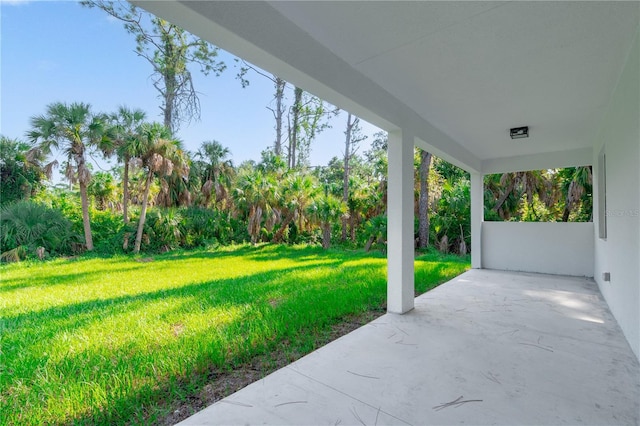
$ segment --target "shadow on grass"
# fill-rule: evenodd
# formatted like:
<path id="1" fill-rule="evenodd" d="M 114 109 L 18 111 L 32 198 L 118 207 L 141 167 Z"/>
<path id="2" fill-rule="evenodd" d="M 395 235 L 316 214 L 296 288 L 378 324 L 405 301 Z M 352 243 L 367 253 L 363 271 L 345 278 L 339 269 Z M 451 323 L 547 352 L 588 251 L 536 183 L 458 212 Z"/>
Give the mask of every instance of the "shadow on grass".
<path id="1" fill-rule="evenodd" d="M 0 319 L 3 337 L 2 341 L 3 347 L 4 370 L 11 376 L 22 378 L 32 377 L 37 370 L 44 367 L 48 361 L 48 355 L 34 348 L 45 348 L 53 343 L 61 333 L 70 334 L 75 330 L 101 321 L 111 316 L 118 315 L 144 308 L 147 304 L 166 299 L 188 299 L 199 306 L 190 307 L 192 311 L 204 310 L 222 306 L 245 305 L 258 302 L 271 297 L 271 293 L 280 288 L 286 280 L 287 273 L 292 273 L 317 270 L 318 264 L 308 264 L 290 268 L 286 271 L 278 270 L 245 275 L 241 277 L 215 280 L 184 285 L 178 287 L 137 294 L 93 300 L 53 307 L 33 312 L 5 315 Z M 331 268 L 336 262 L 325 265 Z M 69 371 L 65 374 L 74 375 L 73 371 Z M 90 271 L 86 275 L 95 273 Z"/>
<path id="2" fill-rule="evenodd" d="M 22 289 L 32 287 L 48 287 L 58 285 L 68 285 L 73 284 L 80 285 L 84 285 L 86 280 L 90 279 L 92 276 L 101 275 L 105 273 L 122 273 L 141 269 L 143 265 L 115 269 L 111 268 L 100 268 L 85 272 L 62 274 L 53 274 L 46 276 L 38 277 L 20 278 L 2 279 L 0 286 L 0 293 L 13 291 L 18 289 Z"/>
<path id="3" fill-rule="evenodd" d="M 380 258 L 387 258 L 383 255 L 378 253 L 366 253 L 362 251 L 347 252 L 342 250 L 324 249 L 318 246 L 289 246 L 281 244 L 270 244 L 265 243 L 252 246 L 248 244 L 229 248 L 225 248 L 214 250 L 202 251 L 183 253 L 174 253 L 159 255 L 157 256 L 158 260 L 182 260 L 186 258 L 197 259 L 219 259 L 233 257 L 238 257 L 258 261 L 275 261 L 285 259 L 292 260 L 298 262 L 303 262 L 320 258 L 341 261 L 345 261 L 351 259 L 359 259 L 363 257 Z"/>
<path id="4" fill-rule="evenodd" d="M 143 361 L 150 356 L 134 348 L 126 348 L 132 354 L 126 359 L 120 360 L 123 365 L 147 365 L 147 371 L 136 370 L 145 376 L 157 379 L 152 386 L 132 390 L 130 394 L 110 401 L 108 409 L 98 407 L 84 417 L 73 419 L 78 423 L 102 423 L 117 424 L 130 422 L 131 418 L 139 418 L 141 423 L 155 422 L 154 417 L 165 415 L 179 396 L 188 393 L 187 389 L 200 387 L 221 373 L 249 361 L 255 356 L 269 353 L 278 347 L 288 352 L 285 356 L 292 361 L 326 343 L 323 338 L 332 325 L 348 315 L 371 309 L 380 309 L 384 302 L 385 290 L 385 276 L 372 270 L 371 265 L 359 266 L 354 265 L 341 268 L 326 275 L 300 282 L 297 277 L 290 275 L 279 275 L 273 282 L 258 292 L 252 291 L 234 300 L 236 304 L 250 303 L 252 307 L 227 323 L 216 327 L 215 333 L 206 330 L 174 340 L 166 345 L 179 357 L 182 349 L 197 347 L 202 348 L 195 358 L 191 359 L 182 374 L 159 376 L 153 366 Z M 66 358 L 57 369 L 62 374 L 71 374 L 78 369 L 74 366 L 86 364 L 88 359 L 96 360 L 90 371 L 100 372 L 113 367 L 113 358 L 102 350 L 98 349 L 90 353 L 84 352 Z M 191 307 L 183 305 L 174 309 L 188 311 L 202 307 L 202 301 L 191 299 L 188 303 Z M 352 280 L 344 281 L 343 276 L 354 278 L 371 276 L 360 286 Z M 77 381 L 92 381 L 94 377 L 77 377 Z M 262 281 L 269 280 L 271 274 L 256 274 L 265 276 L 257 280 Z M 291 289 L 286 296 L 282 297 L 282 288 Z M 310 268 L 297 268 L 302 272 Z M 96 373 L 96 378 L 101 377 L 102 373 Z"/>
<path id="5" fill-rule="evenodd" d="M 253 246 L 245 245 L 230 249 L 222 249 L 211 251 L 182 252 L 162 254 L 153 256 L 119 257 L 108 259 L 93 255 L 83 258 L 68 259 L 69 264 L 85 262 L 92 262 L 96 260 L 108 265 L 125 263 L 132 266 L 116 268 L 109 268 L 103 267 L 80 273 L 54 274 L 50 273 L 46 276 L 33 276 L 13 278 L 3 278 L 0 284 L 0 293 L 7 292 L 22 288 L 46 286 L 75 284 L 82 285 L 92 277 L 106 273 L 121 273 L 136 270 L 143 270 L 147 264 L 146 258 L 152 261 L 186 261 L 194 259 L 212 259 L 239 258 L 260 261 L 271 261 L 287 259 L 302 263 L 322 257 L 338 261 L 343 259 L 339 255 L 325 256 L 321 248 L 308 247 L 292 248 L 281 245 L 262 245 Z M 32 266 L 41 267 L 46 267 L 48 263 L 36 263 Z M 303 257 L 299 256 L 302 252 L 310 254 Z M 285 255 L 294 253 L 295 257 Z M 132 262 L 141 262 L 136 265 Z M 33 265 L 27 265 L 27 269 Z"/>
<path id="6" fill-rule="evenodd" d="M 288 268 L 247 274 L 238 277 L 189 283 L 179 287 L 76 303 L 3 318 L 3 358 L 9 361 L 4 368 L 5 380 L 18 380 L 36 388 L 36 377 L 45 369 L 51 369 L 50 375 L 65 378 L 44 400 L 53 405 L 62 393 L 60 387 L 72 384 L 77 388 L 103 382 L 106 395 L 105 403 L 86 401 L 86 412 L 74 418 L 50 418 L 52 422 L 123 424 L 132 422 L 153 423 L 162 418 L 181 400 L 190 398 L 218 373 L 271 351 L 290 351 L 292 359 L 317 348 L 330 327 L 344 317 L 383 306 L 386 295 L 386 264 L 377 257 L 361 253 L 327 252 L 314 248 L 294 248 L 279 246 L 256 247 L 244 246 L 234 250 L 157 255 L 157 261 L 186 261 L 199 258 L 214 259 L 233 257 L 262 261 L 290 259 L 300 263 Z M 108 318 L 139 311 L 142 316 L 150 304 L 162 300 L 170 301 L 172 308 L 162 313 L 158 321 L 188 315 L 203 315 L 213 309 L 238 308 L 239 314 L 224 324 L 213 324 L 208 329 L 171 336 L 170 325 L 167 321 L 165 331 L 170 337 L 151 347 L 135 339 L 123 346 L 92 345 L 53 363 L 41 349 L 54 344 L 63 332 L 67 336 L 80 328 L 99 324 Z M 432 284 L 445 281 L 447 265 L 433 264 L 415 278 Z M 184 359 L 182 366 L 157 374 L 157 358 Z M 127 381 L 145 383 L 124 389 L 115 379 L 119 372 L 131 370 L 132 366 L 139 366 Z M 9 411 L 19 412 L 21 401 L 8 395 Z M 121 332 L 131 335 L 146 330 L 128 329 Z M 349 260 L 363 261 L 353 265 Z M 91 270 L 88 274 L 102 273 Z"/>
<path id="7" fill-rule="evenodd" d="M 150 302 L 164 298 L 181 297 L 208 296 L 201 299 L 209 302 L 208 306 L 215 306 L 222 302 L 245 303 L 256 299 L 256 295 L 264 295 L 266 291 L 274 288 L 278 280 L 283 274 L 283 270 L 277 270 L 264 273 L 249 274 L 235 278 L 215 280 L 194 284 L 189 284 L 174 288 L 123 296 L 93 300 L 53 307 L 35 312 L 2 317 L 6 324 L 15 324 L 16 328 L 26 324 L 37 323 L 49 330 L 63 329 L 67 331 L 85 325 L 88 320 L 101 318 L 106 310 L 123 314 L 130 307 L 135 308 L 136 303 Z M 69 279 L 81 281 L 82 277 L 101 273 L 101 271 L 80 274 L 68 274 Z M 319 266 L 314 264 L 292 268 L 287 271 L 312 270 Z M 211 295 L 224 295 L 224 298 L 212 298 Z M 235 290 L 230 298 L 229 288 Z M 127 268 L 123 271 L 137 269 L 138 268 Z M 46 325 L 40 322 L 46 319 Z M 243 292 L 236 291 L 244 288 Z"/>

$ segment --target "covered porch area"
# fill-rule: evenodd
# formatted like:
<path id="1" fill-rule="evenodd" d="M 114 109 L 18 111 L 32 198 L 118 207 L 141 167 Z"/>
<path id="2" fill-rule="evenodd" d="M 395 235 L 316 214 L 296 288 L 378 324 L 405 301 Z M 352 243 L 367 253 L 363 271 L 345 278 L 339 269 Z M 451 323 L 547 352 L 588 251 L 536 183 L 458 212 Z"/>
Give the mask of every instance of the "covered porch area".
<path id="1" fill-rule="evenodd" d="M 185 424 L 617 424 L 640 423 L 640 284 L 639 157 L 640 123 L 640 9 L 636 2 L 207 2 L 184 0 L 152 2 L 133 0 L 138 5 L 377 126 L 388 132 L 388 286 L 386 315 L 210 407 L 190 419 Z M 414 301 L 414 150 L 416 146 L 470 172 L 472 270 Z M 488 174 L 592 165 L 593 169 L 593 223 L 485 223 L 483 177 Z M 512 140 L 510 129 L 530 126 L 529 138 Z"/>
<path id="2" fill-rule="evenodd" d="M 387 187 L 388 279 L 387 308 L 390 313 L 408 313 L 414 308 L 414 146 L 420 148 L 470 172 L 471 240 L 472 267 L 593 277 L 637 358 L 640 354 L 640 197 L 638 190 L 640 151 L 640 11 L 637 2 L 429 2 L 221 1 L 209 2 L 186 0 L 132 2 L 283 79 L 385 130 L 388 134 L 388 182 Z M 589 223 L 491 223 L 484 220 L 484 176 L 489 174 L 591 165 L 593 176 L 593 221 Z M 511 139 L 511 128 L 529 127 L 528 137 Z"/>
<path id="3" fill-rule="evenodd" d="M 638 424 L 640 420 L 640 365 L 592 279 L 562 276 L 474 269 L 415 299 L 415 309 L 404 315 L 387 314 L 209 407 L 181 423 L 185 425 L 220 424 L 328 424 L 332 425 L 437 424 Z"/>

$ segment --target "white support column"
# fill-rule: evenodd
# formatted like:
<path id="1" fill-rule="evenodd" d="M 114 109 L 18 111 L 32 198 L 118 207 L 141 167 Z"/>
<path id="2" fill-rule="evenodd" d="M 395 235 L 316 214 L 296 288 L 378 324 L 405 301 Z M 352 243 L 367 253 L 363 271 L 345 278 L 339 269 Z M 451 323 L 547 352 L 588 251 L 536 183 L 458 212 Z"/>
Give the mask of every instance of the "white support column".
<path id="1" fill-rule="evenodd" d="M 482 269 L 482 224 L 484 220 L 484 192 L 483 175 L 480 173 L 473 172 L 470 174 L 471 184 L 470 192 L 471 194 L 471 266 L 475 269 Z"/>
<path id="2" fill-rule="evenodd" d="M 387 297 L 387 311 L 391 313 L 406 313 L 414 308 L 414 179 L 414 164 L 413 160 L 414 146 L 414 137 L 402 131 L 389 132 L 388 139 L 388 184 L 387 207 L 388 274 Z"/>

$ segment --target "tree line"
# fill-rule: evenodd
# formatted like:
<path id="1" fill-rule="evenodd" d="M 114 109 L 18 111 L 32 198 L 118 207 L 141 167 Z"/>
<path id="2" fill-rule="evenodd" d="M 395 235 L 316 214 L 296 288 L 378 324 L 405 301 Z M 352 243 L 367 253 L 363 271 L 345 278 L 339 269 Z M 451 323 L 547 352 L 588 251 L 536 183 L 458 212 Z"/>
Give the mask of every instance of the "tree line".
<path id="1" fill-rule="evenodd" d="M 136 41 L 135 53 L 150 64 L 163 118 L 162 123 L 149 121 L 143 111 L 123 106 L 111 113 L 93 112 L 89 103 L 53 103 L 47 106 L 44 114 L 33 116 L 24 141 L 0 137 L 1 251 L 4 260 L 13 260 L 44 253 L 51 255 L 97 250 L 104 253 L 157 251 L 243 242 L 317 243 L 328 249 L 332 242 L 353 247 L 384 247 L 386 228 L 387 137 L 383 131 L 374 135 L 370 150 L 360 151 L 364 136 L 358 118 L 347 113 L 343 153 L 324 166 L 310 167 L 309 156 L 314 139 L 340 117 L 337 109 L 275 75 L 268 74 L 240 60 L 236 60 L 237 78 L 243 87 L 249 86 L 248 73 L 271 80 L 275 92 L 269 108 L 273 112 L 275 136 L 273 145 L 264 150 L 260 160 L 233 165 L 230 149 L 215 140 L 202 142 L 197 152 L 187 152 L 176 135 L 181 124 L 200 117 L 200 105 L 190 69 L 195 66 L 205 74 L 219 75 L 228 67 L 219 57 L 217 48 L 172 24 L 124 2 L 82 1 L 83 6 L 96 7 L 121 21 Z M 569 169 L 509 173 L 485 176 L 485 219 L 490 220 L 591 220 L 591 167 Z M 424 151 L 415 150 L 416 247 L 436 246 L 441 251 L 466 254 L 470 246 L 469 177 L 466 172 Z M 88 158 L 98 157 L 117 160 L 114 170 L 94 172 Z M 60 167 L 69 186 L 53 188 L 44 185 L 55 167 Z M 54 152 L 63 154 L 63 164 L 48 160 Z"/>
<path id="2" fill-rule="evenodd" d="M 352 248 L 384 248 L 386 239 L 387 133 L 376 133 L 369 149 L 358 154 L 358 143 L 364 139 L 356 119 L 348 115 L 345 127 L 345 148 L 343 158 L 334 157 L 325 167 L 292 166 L 271 147 L 263 151 L 261 159 L 234 165 L 229 148 L 216 141 L 203 141 L 196 152 L 187 152 L 164 124 L 147 122 L 143 111 L 123 107 L 111 114 L 93 114 L 89 105 L 53 103 L 47 107 L 46 113 L 32 118 L 27 142 L 0 137 L 0 209 L 1 251 L 3 260 L 71 254 L 95 249 L 102 254 L 153 252 L 247 242 L 298 243 L 320 244 L 327 249 L 333 243 Z M 485 218 L 489 220 L 591 220 L 591 167 L 509 173 L 485 176 Z M 415 177 L 416 247 L 434 247 L 444 252 L 467 254 L 470 246 L 470 186 L 468 173 L 420 149 L 415 149 Z M 57 162 L 45 162 L 54 148 L 65 154 L 61 167 L 68 185 L 44 185 Z M 110 171 L 94 172 L 86 157 L 90 155 L 116 159 L 119 164 Z"/>

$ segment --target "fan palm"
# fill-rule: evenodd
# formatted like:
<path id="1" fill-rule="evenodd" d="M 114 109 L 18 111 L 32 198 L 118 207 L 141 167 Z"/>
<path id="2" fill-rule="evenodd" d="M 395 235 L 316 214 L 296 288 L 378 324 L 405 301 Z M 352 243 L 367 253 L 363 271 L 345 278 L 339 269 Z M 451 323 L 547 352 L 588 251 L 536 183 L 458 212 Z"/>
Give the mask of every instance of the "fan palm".
<path id="1" fill-rule="evenodd" d="M 150 189 L 153 178 L 156 173 L 167 176 L 173 174 L 174 168 L 182 175 L 188 174 L 188 168 L 185 155 L 181 148 L 181 142 L 173 138 L 170 131 L 164 126 L 158 123 L 152 124 L 144 124 L 141 128 L 141 144 L 140 157 L 143 169 L 146 171 L 146 177 L 141 210 L 134 248 L 134 253 L 138 253 L 140 249 L 146 216 Z"/>
<path id="2" fill-rule="evenodd" d="M 41 183 L 48 171 L 43 168 L 42 163 L 44 159 L 40 150 L 31 148 L 27 143 L 17 140 L 10 139 L 0 135 L 0 205 L 5 205 L 23 199 L 28 199 L 36 193 L 41 187 Z"/>
<path id="3" fill-rule="evenodd" d="M 98 172 L 93 176 L 88 188 L 88 194 L 94 198 L 97 210 L 106 210 L 110 204 L 117 200 L 117 187 L 111 174 L 107 172 Z"/>
<path id="4" fill-rule="evenodd" d="M 296 218 L 302 219 L 307 208 L 317 194 L 318 188 L 315 184 L 313 177 L 305 174 L 296 173 L 287 177 L 284 182 L 281 200 L 282 209 L 285 214 L 284 220 L 279 228 L 274 235 L 274 242 L 282 242 L 285 231 Z"/>
<path id="5" fill-rule="evenodd" d="M 208 204 L 213 194 L 215 194 L 215 202 L 219 201 L 227 196 L 230 181 L 234 172 L 233 166 L 229 158 L 231 154 L 230 150 L 215 140 L 213 141 L 206 141 L 202 143 L 200 148 L 196 154 L 196 156 L 202 164 L 201 176 L 203 184 L 201 190 L 204 197 L 204 206 Z"/>
<path id="6" fill-rule="evenodd" d="M 91 112 L 90 105 L 82 103 L 67 104 L 58 102 L 48 105 L 45 115 L 36 116 L 31 118 L 31 130 L 26 133 L 31 143 L 45 154 L 50 154 L 53 148 L 62 150 L 67 159 L 67 165 L 64 175 L 72 183 L 78 183 L 80 191 L 85 241 L 87 250 L 93 250 L 93 244 L 90 221 L 87 188 L 91 178 L 90 171 L 86 163 L 86 157 L 87 151 L 97 148 L 103 151 L 109 151 L 110 141 L 105 135 L 105 117 L 101 115 L 96 115 Z"/>
<path id="7" fill-rule="evenodd" d="M 168 208 L 171 207 L 190 206 L 192 203 L 192 198 L 191 191 L 194 187 L 194 178 L 189 171 L 185 177 L 185 171 L 190 161 L 183 151 L 178 163 L 184 166 L 173 170 L 171 174 L 159 176 L 160 182 L 160 190 L 156 198 L 156 205 Z M 190 171 L 191 167 L 187 168 Z"/>
<path id="8" fill-rule="evenodd" d="M 331 230 L 332 224 L 344 217 L 348 218 L 348 208 L 346 203 L 331 194 L 326 194 L 319 197 L 309 206 L 309 213 L 320 225 L 322 232 L 322 247 L 327 250 L 330 246 L 331 238 Z"/>
<path id="9" fill-rule="evenodd" d="M 118 159 L 124 166 L 122 183 L 123 189 L 123 220 L 126 225 L 129 221 L 128 213 L 129 193 L 129 171 L 130 161 L 139 155 L 141 148 L 141 127 L 146 117 L 145 112 L 139 109 L 133 110 L 125 106 L 120 106 L 117 112 L 110 116 L 111 123 L 110 132 Z"/>
<path id="10" fill-rule="evenodd" d="M 71 243 L 75 238 L 70 221 L 59 211 L 43 205 L 29 201 L 19 201 L 3 208 L 0 212 L 0 252 L 2 252 L 2 258 L 17 260 L 21 257 L 16 254 L 35 253 L 37 247 L 42 247 L 50 253 L 64 253 L 70 250 Z"/>
<path id="11" fill-rule="evenodd" d="M 387 215 L 380 215 L 372 218 L 368 221 L 365 228 L 365 232 L 369 235 L 369 237 L 365 246 L 365 251 L 369 252 L 374 243 L 383 243 L 387 235 Z"/>
<path id="12" fill-rule="evenodd" d="M 276 184 L 270 175 L 262 173 L 260 170 L 253 169 L 241 175 L 234 193 L 234 199 L 238 205 L 245 208 L 248 213 L 248 221 L 247 228 L 252 244 L 256 244 L 261 231 L 262 220 L 264 212 L 271 213 L 273 202 L 276 197 Z"/>
<path id="13" fill-rule="evenodd" d="M 562 221 L 567 222 L 571 213 L 575 207 L 585 203 L 584 211 L 591 212 L 590 195 L 592 191 L 592 173 L 591 166 L 583 166 L 581 167 L 572 167 L 563 169 L 559 172 L 561 180 L 561 189 L 565 199 L 565 204 L 562 216 Z M 586 213 L 590 220 L 590 213 Z"/>

